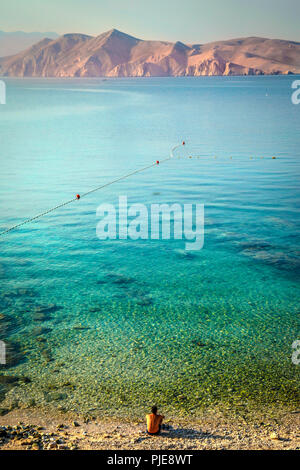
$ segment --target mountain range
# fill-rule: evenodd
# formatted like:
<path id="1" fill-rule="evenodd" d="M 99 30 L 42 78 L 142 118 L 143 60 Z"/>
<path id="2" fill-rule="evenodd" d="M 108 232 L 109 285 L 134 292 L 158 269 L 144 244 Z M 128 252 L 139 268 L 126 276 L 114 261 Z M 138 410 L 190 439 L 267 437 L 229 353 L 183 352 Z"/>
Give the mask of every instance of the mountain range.
<path id="1" fill-rule="evenodd" d="M 300 43 L 292 41 L 254 37 L 242 38 L 203 44 L 185 44 L 181 42 L 152 41 L 139 39 L 114 29 L 95 37 L 83 34 L 66 34 L 56 38 L 45 38 L 20 53 L 6 57 L 0 58 L 0 76 L 31 77 L 125 77 L 173 76 L 228 75 L 300 74 Z"/>
<path id="2" fill-rule="evenodd" d="M 43 33 L 39 32 L 26 32 L 20 31 L 8 32 L 0 31 L 0 57 L 16 54 L 25 49 L 30 47 L 42 39 L 46 37 L 53 39 L 59 37 L 58 33 L 50 32 Z"/>

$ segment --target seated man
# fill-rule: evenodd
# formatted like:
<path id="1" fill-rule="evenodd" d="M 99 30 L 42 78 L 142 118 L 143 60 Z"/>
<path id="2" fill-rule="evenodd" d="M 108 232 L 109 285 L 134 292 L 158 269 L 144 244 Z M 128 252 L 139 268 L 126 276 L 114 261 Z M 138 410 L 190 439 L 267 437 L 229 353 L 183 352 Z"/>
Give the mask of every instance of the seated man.
<path id="1" fill-rule="evenodd" d="M 151 414 L 147 414 L 146 416 L 147 424 L 147 433 L 153 435 L 157 435 L 160 433 L 161 429 L 161 424 L 164 418 L 164 416 L 162 415 L 158 415 L 157 412 L 157 407 L 153 406 L 151 410 Z"/>

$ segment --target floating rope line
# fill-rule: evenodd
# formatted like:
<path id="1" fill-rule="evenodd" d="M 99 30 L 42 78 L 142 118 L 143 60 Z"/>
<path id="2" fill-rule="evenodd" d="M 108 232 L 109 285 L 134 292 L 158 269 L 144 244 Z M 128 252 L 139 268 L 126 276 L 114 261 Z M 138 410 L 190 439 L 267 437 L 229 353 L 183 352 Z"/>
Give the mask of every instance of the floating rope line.
<path id="1" fill-rule="evenodd" d="M 182 144 L 179 144 L 173 147 L 170 152 L 170 158 L 174 158 L 174 156 L 173 152 L 182 145 L 184 146 L 185 145 L 185 141 L 183 141 Z"/>
<path id="2" fill-rule="evenodd" d="M 33 217 L 27 219 L 22 222 L 15 225 L 1 232 L 0 233 L 0 237 L 22 226 L 38 219 L 54 211 L 80 199 L 88 195 L 122 180 L 151 168 L 167 161 L 174 157 L 173 153 L 176 149 L 182 145 L 185 145 L 185 141 L 180 144 L 173 147 L 171 151 L 170 156 L 160 161 L 156 159 L 156 162 L 122 176 L 118 178 L 107 183 L 101 185 L 80 195 L 78 194 L 73 198 L 68 201 L 64 202 L 37 215 Z"/>
<path id="3" fill-rule="evenodd" d="M 256 161 L 264 159 L 264 160 L 268 160 L 270 159 L 274 160 L 278 158 L 279 157 L 274 156 L 270 157 L 269 156 L 265 157 L 252 157 L 252 156 L 246 159 L 247 158 L 239 157 L 220 157 L 208 155 L 201 154 L 201 155 L 178 156 L 173 158 L 175 158 L 184 160 L 189 159 L 200 159 L 201 157 L 201 161 L 214 161 L 214 163 L 237 163 L 235 162 L 242 163 L 247 163 L 248 160 L 252 160 Z"/>

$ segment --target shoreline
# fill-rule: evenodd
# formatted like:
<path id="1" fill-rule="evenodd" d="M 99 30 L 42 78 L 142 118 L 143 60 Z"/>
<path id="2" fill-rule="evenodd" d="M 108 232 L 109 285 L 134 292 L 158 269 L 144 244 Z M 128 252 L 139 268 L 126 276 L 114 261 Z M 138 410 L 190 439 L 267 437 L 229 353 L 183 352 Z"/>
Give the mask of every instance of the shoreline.
<path id="1" fill-rule="evenodd" d="M 208 450 L 239 449 L 243 450 L 268 449 L 296 450 L 300 448 L 300 411 L 288 411 L 275 417 L 266 413 L 265 418 L 259 415 L 248 420 L 244 417 L 226 417 L 218 411 L 209 411 L 198 417 L 189 417 L 185 418 L 167 417 L 165 422 L 170 428 L 162 431 L 161 436 L 149 436 L 145 431 L 145 420 L 141 417 L 135 418 L 100 416 L 83 417 L 77 414 L 65 413 L 48 410 L 26 409 L 16 409 L 0 417 L 0 450 L 139 450 L 145 449 L 150 450 L 186 450 Z"/>
<path id="2" fill-rule="evenodd" d="M 110 81 L 137 79 L 143 80 L 160 79 L 181 79 L 192 78 L 196 79 L 207 78 L 209 79 L 214 78 L 247 78 L 279 77 L 288 77 L 288 78 L 300 76 L 300 72 L 298 73 L 287 74 L 285 73 L 268 73 L 257 75 L 246 74 L 236 75 L 187 75 L 181 76 L 177 75 L 171 76 L 140 76 L 114 77 L 105 75 L 101 76 L 93 77 L 74 77 L 70 76 L 62 77 L 49 76 L 45 77 L 41 76 L 36 76 L 32 77 L 28 76 L 25 77 L 0 75 L 0 79 L 5 80 L 47 80 L 85 80 L 98 81 L 96 80 L 105 81 Z"/>

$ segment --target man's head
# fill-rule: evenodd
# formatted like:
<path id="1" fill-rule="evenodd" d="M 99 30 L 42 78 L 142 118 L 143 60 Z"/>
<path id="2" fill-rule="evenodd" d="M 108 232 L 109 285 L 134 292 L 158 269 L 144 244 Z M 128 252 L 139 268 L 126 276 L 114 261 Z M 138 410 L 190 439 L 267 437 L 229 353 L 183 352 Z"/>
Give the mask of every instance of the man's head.
<path id="1" fill-rule="evenodd" d="M 153 414 L 157 414 L 157 406 L 152 406 L 151 411 Z"/>

